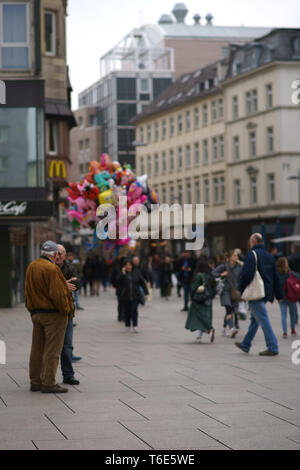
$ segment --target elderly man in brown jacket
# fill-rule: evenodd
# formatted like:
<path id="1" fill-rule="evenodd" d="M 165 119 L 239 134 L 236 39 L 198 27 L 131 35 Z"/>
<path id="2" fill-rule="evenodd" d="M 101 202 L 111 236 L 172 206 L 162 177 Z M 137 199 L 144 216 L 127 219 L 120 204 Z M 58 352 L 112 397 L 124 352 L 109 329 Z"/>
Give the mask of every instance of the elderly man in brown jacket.
<path id="1" fill-rule="evenodd" d="M 33 325 L 33 330 L 32 345 L 30 359 L 30 369 L 31 391 L 35 392 L 40 391 L 43 393 L 65 393 L 69 390 L 60 386 L 56 383 L 56 376 L 59 360 L 63 345 L 68 319 L 74 315 L 74 305 L 65 279 L 59 268 L 55 263 L 59 249 L 57 243 L 48 241 L 43 244 L 41 251 L 41 257 L 30 264 L 26 272 L 25 287 L 25 298 L 26 306 L 31 314 Z"/>

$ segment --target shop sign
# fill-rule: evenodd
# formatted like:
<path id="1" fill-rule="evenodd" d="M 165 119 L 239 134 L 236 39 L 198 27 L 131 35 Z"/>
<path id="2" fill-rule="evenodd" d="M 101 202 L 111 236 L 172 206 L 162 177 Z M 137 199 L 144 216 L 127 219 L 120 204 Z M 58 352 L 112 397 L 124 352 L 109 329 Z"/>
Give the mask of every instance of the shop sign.
<path id="1" fill-rule="evenodd" d="M 1 202 L 0 200 L 0 216 L 18 216 L 22 215 L 26 212 L 27 208 L 27 203 L 26 201 L 22 202 L 11 201 L 7 202 Z"/>

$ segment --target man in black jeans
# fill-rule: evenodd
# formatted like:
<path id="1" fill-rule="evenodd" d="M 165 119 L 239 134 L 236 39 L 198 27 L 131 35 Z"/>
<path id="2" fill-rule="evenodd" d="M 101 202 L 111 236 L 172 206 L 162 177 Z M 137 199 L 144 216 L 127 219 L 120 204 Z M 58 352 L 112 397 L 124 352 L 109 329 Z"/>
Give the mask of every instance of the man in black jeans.
<path id="1" fill-rule="evenodd" d="M 120 274 L 118 278 L 117 283 L 120 300 L 124 306 L 125 321 L 126 331 L 130 332 L 131 324 L 133 328 L 133 333 L 138 333 L 138 306 L 140 302 L 140 287 L 142 287 L 145 295 L 148 295 L 147 285 L 142 276 L 139 269 L 133 269 L 133 264 L 131 260 L 125 260 Z"/>
<path id="2" fill-rule="evenodd" d="M 65 335 L 64 344 L 61 355 L 61 364 L 63 379 L 63 384 L 75 385 L 79 385 L 79 381 L 75 379 L 74 372 L 72 364 L 73 360 L 73 318 L 69 319 Z M 68 287 L 70 292 L 74 292 L 79 289 L 80 285 L 80 280 L 76 278 L 76 273 L 71 263 L 66 260 L 66 250 L 62 245 L 58 245 L 59 251 L 59 256 L 56 263 L 60 268 L 67 282 Z"/>

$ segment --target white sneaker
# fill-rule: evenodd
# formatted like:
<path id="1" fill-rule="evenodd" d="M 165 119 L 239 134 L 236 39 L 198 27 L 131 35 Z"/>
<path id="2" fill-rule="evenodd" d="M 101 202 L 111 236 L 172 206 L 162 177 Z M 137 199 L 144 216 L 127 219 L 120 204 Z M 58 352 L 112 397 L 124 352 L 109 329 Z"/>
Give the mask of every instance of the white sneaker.
<path id="1" fill-rule="evenodd" d="M 237 336 L 238 330 L 236 328 L 232 328 L 231 330 L 230 328 L 229 335 L 231 338 L 235 338 L 236 334 Z"/>
<path id="2" fill-rule="evenodd" d="M 129 333 L 130 331 L 130 327 L 126 327 L 125 330 L 126 333 Z"/>
<path id="3" fill-rule="evenodd" d="M 135 327 L 133 327 L 132 332 L 133 333 L 139 333 L 139 330 Z"/>
<path id="4" fill-rule="evenodd" d="M 228 336 L 228 334 L 226 328 L 223 328 L 222 331 L 222 336 L 224 336 L 224 337 Z"/>

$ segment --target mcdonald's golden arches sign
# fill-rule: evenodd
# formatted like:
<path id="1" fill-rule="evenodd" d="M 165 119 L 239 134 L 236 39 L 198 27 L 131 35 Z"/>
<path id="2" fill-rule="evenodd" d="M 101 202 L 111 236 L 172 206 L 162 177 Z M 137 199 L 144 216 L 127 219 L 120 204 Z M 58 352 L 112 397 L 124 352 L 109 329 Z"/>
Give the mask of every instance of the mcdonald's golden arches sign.
<path id="1" fill-rule="evenodd" d="M 65 163 L 61 160 L 52 160 L 49 166 L 49 178 L 61 178 L 66 179 L 67 175 Z"/>

